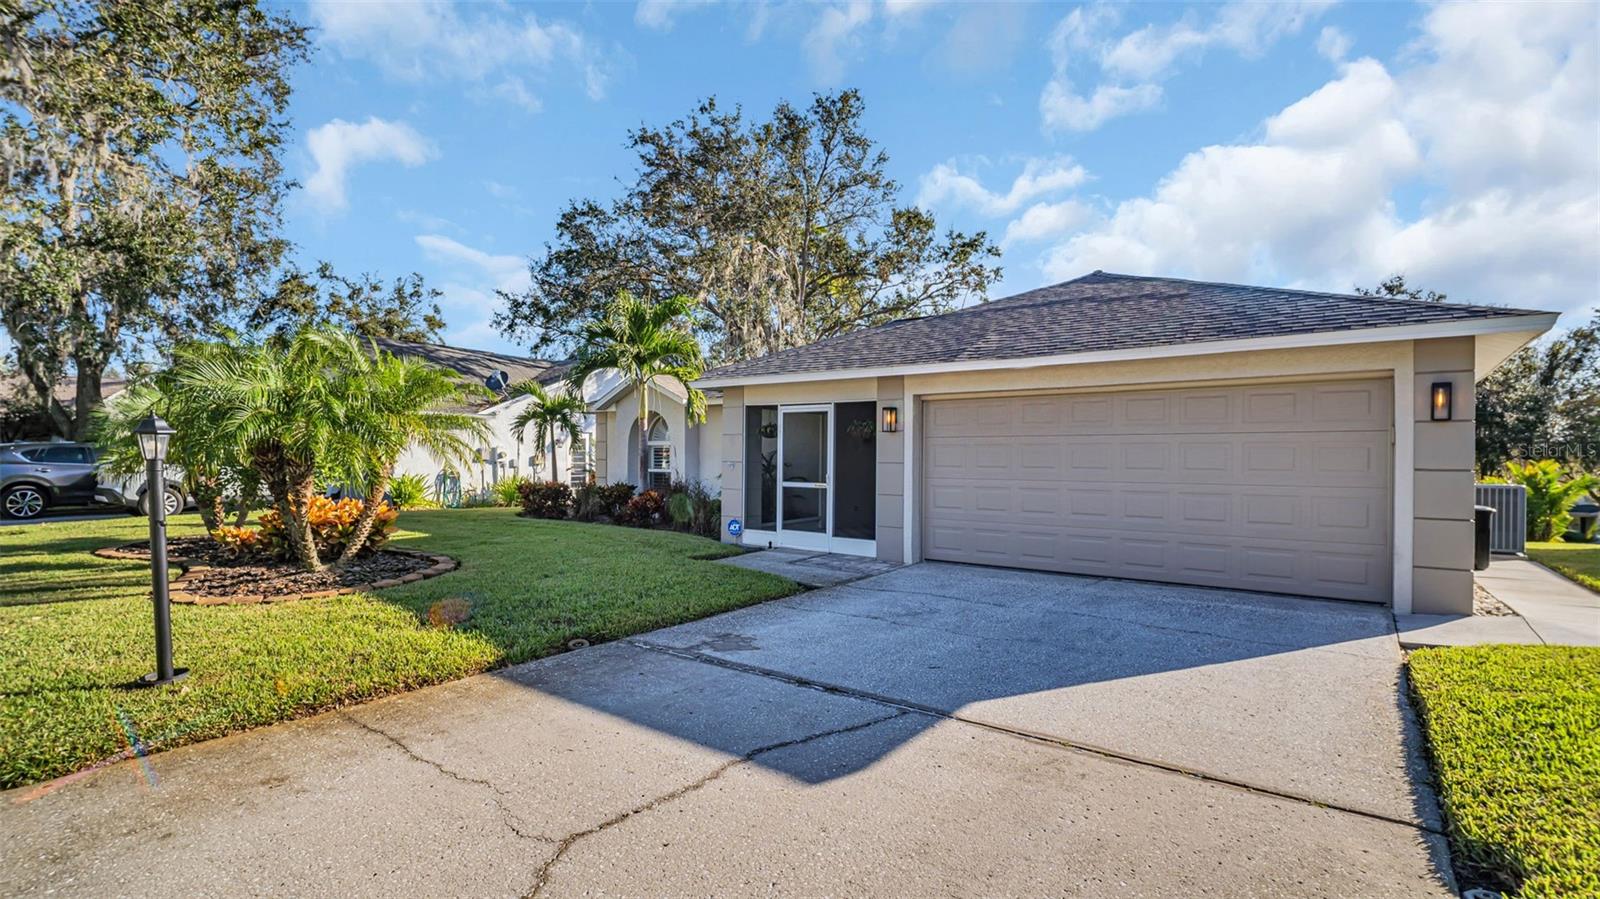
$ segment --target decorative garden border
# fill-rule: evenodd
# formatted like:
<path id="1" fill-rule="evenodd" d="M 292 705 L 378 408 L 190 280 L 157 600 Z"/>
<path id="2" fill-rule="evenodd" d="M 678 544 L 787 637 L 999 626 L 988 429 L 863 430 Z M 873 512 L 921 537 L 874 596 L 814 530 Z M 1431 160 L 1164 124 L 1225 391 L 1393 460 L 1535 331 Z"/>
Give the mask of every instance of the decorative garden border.
<path id="1" fill-rule="evenodd" d="M 267 603 L 320 598 L 386 588 L 417 582 L 447 573 L 459 567 L 459 561 L 445 555 L 398 549 L 387 549 L 382 551 L 432 560 L 434 564 L 428 568 L 412 572 L 397 578 L 386 578 L 366 583 L 338 587 L 315 591 L 278 594 L 248 594 L 225 596 L 210 596 L 192 593 L 183 589 L 183 582 L 192 573 L 209 570 L 216 567 L 180 556 L 169 556 L 168 563 L 182 568 L 182 573 L 171 580 L 170 598 L 172 602 L 199 605 L 237 605 Z M 93 555 L 109 559 L 148 562 L 150 554 L 129 552 L 116 547 L 93 550 Z"/>

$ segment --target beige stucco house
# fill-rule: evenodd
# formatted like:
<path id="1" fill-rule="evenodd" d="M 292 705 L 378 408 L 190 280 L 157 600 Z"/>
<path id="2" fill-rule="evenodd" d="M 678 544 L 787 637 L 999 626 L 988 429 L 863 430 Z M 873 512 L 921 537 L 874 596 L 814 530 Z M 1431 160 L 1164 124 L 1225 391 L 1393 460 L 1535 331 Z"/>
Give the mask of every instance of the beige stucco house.
<path id="1" fill-rule="evenodd" d="M 1473 542 L 1474 384 L 1511 354 L 1555 324 L 1553 313 L 1094 273 L 1079 279 L 939 316 L 899 321 L 707 372 L 695 386 L 716 392 L 711 420 L 694 429 L 683 422 L 681 390 L 664 389 L 658 401 L 670 465 L 720 484 L 724 541 L 871 555 L 894 561 L 941 560 L 1224 587 L 1387 604 L 1400 613 L 1471 612 Z M 612 463 L 636 437 L 630 398 L 611 396 L 597 413 L 597 452 Z"/>

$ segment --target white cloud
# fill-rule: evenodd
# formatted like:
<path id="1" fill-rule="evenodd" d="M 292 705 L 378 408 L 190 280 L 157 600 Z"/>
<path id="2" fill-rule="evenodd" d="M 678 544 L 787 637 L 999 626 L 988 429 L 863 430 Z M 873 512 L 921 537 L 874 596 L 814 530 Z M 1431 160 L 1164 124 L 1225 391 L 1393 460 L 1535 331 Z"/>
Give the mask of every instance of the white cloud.
<path id="1" fill-rule="evenodd" d="M 1319 54 L 1331 61 L 1336 62 L 1342 62 L 1348 54 L 1352 46 L 1352 39 L 1342 30 L 1334 26 L 1325 26 L 1319 34 L 1316 46 Z"/>
<path id="2" fill-rule="evenodd" d="M 709 6 L 717 0 L 639 0 L 635 8 L 634 21 L 639 26 L 659 31 L 670 31 L 675 23 L 675 19 L 682 13 Z"/>
<path id="3" fill-rule="evenodd" d="M 1056 25 L 1048 42 L 1056 69 L 1040 94 L 1040 111 L 1045 130 L 1091 131 L 1109 120 L 1156 106 L 1163 95 L 1158 82 L 1168 77 L 1181 59 L 1198 55 L 1216 45 L 1251 57 L 1286 35 L 1296 32 L 1331 5 L 1332 0 L 1300 0 L 1270 3 L 1236 0 L 1219 7 L 1209 23 L 1199 25 L 1191 15 L 1167 25 L 1148 25 L 1112 41 L 1103 36 L 1119 15 L 1114 8 L 1101 4 L 1076 8 Z M 1096 67 L 1094 90 L 1082 94 L 1074 88 L 1071 69 L 1080 67 Z"/>
<path id="4" fill-rule="evenodd" d="M 532 92 L 522 78 L 515 76 L 508 76 L 496 84 L 492 90 L 493 96 L 530 112 L 539 112 L 542 108 L 542 102 L 539 97 Z"/>
<path id="5" fill-rule="evenodd" d="M 1042 264 L 1049 277 L 1068 278 L 1096 268 L 1347 290 L 1401 271 L 1413 282 L 1462 299 L 1570 310 L 1593 302 L 1600 275 L 1600 68 L 1593 38 L 1600 16 L 1594 6 L 1447 4 L 1430 9 L 1404 66 L 1393 71 L 1371 58 L 1348 62 L 1338 77 L 1265 121 L 1258 142 L 1206 147 L 1188 155 L 1146 195 L 1127 199 L 1048 251 Z"/>
<path id="6" fill-rule="evenodd" d="M 885 13 L 891 17 L 913 17 L 919 15 L 933 4 L 932 0 L 884 0 L 883 4 Z"/>
<path id="7" fill-rule="evenodd" d="M 423 234 L 415 237 L 415 242 L 428 258 L 437 262 L 455 266 L 458 271 L 474 275 L 492 289 L 514 290 L 525 289 L 530 283 L 527 260 L 521 256 L 505 254 L 492 254 L 467 245 L 446 236 L 435 234 Z"/>
<path id="8" fill-rule="evenodd" d="M 973 176 L 961 173 L 953 161 L 939 164 L 921 178 L 917 204 L 926 207 L 945 205 L 970 207 L 990 217 L 1010 214 L 1037 197 L 1077 187 L 1087 179 L 1087 171 L 1067 157 L 1051 159 L 1030 159 L 1004 194 L 989 191 Z"/>
<path id="9" fill-rule="evenodd" d="M 859 47 L 860 39 L 858 31 L 872 19 L 872 6 L 869 0 L 848 0 L 842 4 L 830 5 L 824 8 L 803 40 L 803 46 L 816 79 L 825 84 L 836 84 L 842 79 L 846 65 L 844 55 L 855 51 Z"/>
<path id="10" fill-rule="evenodd" d="M 376 0 L 356 3 L 345 0 L 311 0 L 310 11 L 321 41 L 348 57 L 370 60 L 393 77 L 409 80 L 443 77 L 477 81 L 506 70 L 550 71 L 557 63 L 566 65 L 582 78 L 587 95 L 597 100 L 603 96 L 608 75 L 603 57 L 577 27 L 561 21 L 542 22 L 536 15 L 500 5 L 459 6 L 450 0 Z"/>
<path id="11" fill-rule="evenodd" d="M 1064 77 L 1057 77 L 1048 82 L 1040 98 L 1040 111 L 1046 130 L 1058 130 L 1087 131 L 1095 129 L 1108 120 L 1152 107 L 1160 101 L 1163 88 L 1154 84 L 1139 84 L 1131 87 L 1102 83 L 1087 97 L 1075 93 L 1072 84 Z"/>
<path id="12" fill-rule="evenodd" d="M 1002 239 L 1002 245 L 1008 247 L 1020 243 L 1035 242 L 1057 237 L 1067 233 L 1089 220 L 1093 213 L 1090 207 L 1077 200 L 1070 199 L 1053 203 L 1046 202 L 1032 205 L 1019 217 L 1008 224 Z"/>
<path id="13" fill-rule="evenodd" d="M 354 123 L 336 119 L 310 130 L 306 138 L 306 145 L 315 167 L 304 183 L 305 192 L 319 208 L 326 212 L 340 211 L 347 206 L 346 182 L 350 169 L 362 163 L 393 160 L 409 167 L 418 166 L 437 156 L 431 144 L 408 124 L 369 117 L 364 123 Z"/>

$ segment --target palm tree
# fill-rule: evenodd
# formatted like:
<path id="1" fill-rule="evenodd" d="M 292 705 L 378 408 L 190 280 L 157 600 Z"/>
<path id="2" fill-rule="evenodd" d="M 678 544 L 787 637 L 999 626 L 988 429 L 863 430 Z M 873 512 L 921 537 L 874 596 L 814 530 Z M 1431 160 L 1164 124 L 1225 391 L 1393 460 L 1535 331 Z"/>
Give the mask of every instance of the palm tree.
<path id="1" fill-rule="evenodd" d="M 293 556 L 307 571 L 322 569 L 308 517 L 317 475 L 344 476 L 361 470 L 368 455 L 358 428 L 372 363 L 351 335 L 331 328 L 313 327 L 289 337 L 236 345 L 217 344 L 169 373 L 174 393 L 211 409 L 218 441 L 260 475 L 282 519 Z"/>
<path id="2" fill-rule="evenodd" d="M 215 406 L 183 390 L 185 380 L 177 374 L 203 358 L 233 351 L 227 344 L 192 341 L 174 348 L 171 367 L 135 384 L 96 411 L 94 432 L 101 449 L 100 459 L 107 470 L 120 475 L 142 474 L 145 464 L 132 429 L 149 414 L 158 414 L 176 428 L 168 448 L 169 472 L 180 474 L 186 494 L 194 497 L 208 533 L 221 525 L 232 500 L 236 524 L 243 524 L 259 492 L 260 478 L 225 437 L 225 421 Z"/>
<path id="3" fill-rule="evenodd" d="M 1527 539 L 1534 541 L 1547 541 L 1560 539 L 1567 530 L 1571 520 L 1570 509 L 1574 503 L 1600 483 L 1600 478 L 1594 475 L 1576 474 L 1565 480 L 1567 474 L 1559 462 L 1551 459 L 1522 462 L 1513 459 L 1505 463 L 1506 478 L 1512 483 L 1521 485 L 1527 490 Z"/>
<path id="4" fill-rule="evenodd" d="M 639 396 L 640 477 L 649 470 L 647 436 L 649 425 L 648 391 L 660 378 L 671 377 L 682 383 L 687 391 L 686 410 L 690 422 L 704 422 L 706 402 L 704 393 L 688 385 L 703 374 L 704 366 L 700 346 L 684 324 L 697 302 L 690 297 L 676 296 L 649 303 L 622 290 L 602 318 L 585 324 L 567 381 L 581 395 L 583 381 L 594 372 L 615 368 Z"/>
<path id="5" fill-rule="evenodd" d="M 474 446 L 486 439 L 490 431 L 482 418 L 458 410 L 477 390 L 449 370 L 419 359 L 396 356 L 372 345 L 370 363 L 354 400 L 347 424 L 349 435 L 361 446 L 352 480 L 367 485 L 366 504 L 338 561 L 341 566 L 353 560 L 366 541 L 392 479 L 398 458 L 412 442 L 421 446 L 440 464 L 471 459 Z"/>
<path id="6" fill-rule="evenodd" d="M 542 447 L 548 439 L 550 449 L 551 482 L 559 481 L 556 457 L 557 432 L 565 432 L 573 444 L 581 439 L 582 418 L 586 410 L 586 406 L 580 395 L 571 392 L 557 393 L 546 390 L 544 386 L 528 379 L 515 385 L 510 390 L 511 396 L 526 396 L 532 399 L 513 421 L 513 430 L 522 436 L 530 425 L 535 429 L 534 442 Z"/>

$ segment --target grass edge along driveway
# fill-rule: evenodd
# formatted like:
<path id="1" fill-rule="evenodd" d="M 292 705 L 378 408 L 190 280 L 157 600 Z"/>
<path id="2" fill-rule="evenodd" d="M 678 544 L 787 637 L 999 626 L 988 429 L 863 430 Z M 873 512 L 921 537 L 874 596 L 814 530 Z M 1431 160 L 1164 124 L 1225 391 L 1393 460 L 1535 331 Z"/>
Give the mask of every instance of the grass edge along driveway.
<path id="1" fill-rule="evenodd" d="M 1600 727 L 1600 648 L 1497 645 L 1417 650 L 1409 658 L 1410 681 L 1423 720 L 1457 870 L 1463 874 L 1463 886 L 1481 885 L 1515 892 L 1521 899 L 1600 896 Z"/>
<path id="2" fill-rule="evenodd" d="M 1600 543 L 1552 542 L 1531 542 L 1526 545 L 1526 551 L 1529 558 L 1557 572 L 1563 576 L 1595 592 L 1600 594 Z"/>
<path id="3" fill-rule="evenodd" d="M 153 666 L 148 565 L 92 557 L 92 549 L 139 540 L 146 534 L 143 518 L 0 527 L 0 692 L 0 788 L 39 782 L 142 751 L 159 751 L 560 652 L 570 639 L 610 640 L 790 594 L 799 587 L 781 577 L 708 561 L 738 550 L 683 533 L 518 518 L 508 508 L 405 512 L 393 546 L 445 553 L 461 561 L 461 569 L 437 578 L 373 593 L 250 606 L 173 606 L 175 661 L 193 672 L 174 688 L 131 692 L 120 687 Z M 201 533 L 197 515 L 174 517 L 172 536 Z"/>

